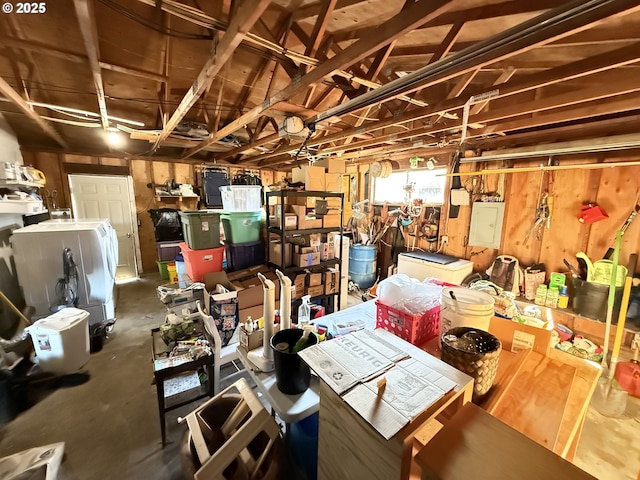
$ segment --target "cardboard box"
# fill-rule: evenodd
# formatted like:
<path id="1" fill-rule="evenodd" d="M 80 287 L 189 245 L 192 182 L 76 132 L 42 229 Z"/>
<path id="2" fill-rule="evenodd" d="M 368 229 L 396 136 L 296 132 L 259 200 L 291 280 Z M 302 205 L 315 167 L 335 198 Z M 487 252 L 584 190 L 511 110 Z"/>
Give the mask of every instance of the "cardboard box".
<path id="1" fill-rule="evenodd" d="M 323 228 L 325 228 L 340 227 L 341 217 L 342 216 L 338 213 L 339 214 L 328 214 L 324 216 L 323 217 Z M 333 211 L 332 209 L 330 212 Z"/>
<path id="2" fill-rule="evenodd" d="M 273 240 L 269 242 L 269 261 L 278 265 L 283 265 L 284 267 L 288 267 L 292 265 L 292 245 L 289 243 L 285 243 L 284 248 L 285 255 L 284 257 L 284 261 L 283 263 L 282 256 L 283 245 L 279 242 L 281 241 Z"/>
<path id="3" fill-rule="evenodd" d="M 341 174 L 346 173 L 346 161 L 342 159 L 335 157 L 326 157 L 315 162 L 313 166 L 323 167 L 327 173 L 336 173 Z"/>
<path id="4" fill-rule="evenodd" d="M 307 276 L 307 286 L 318 286 L 322 285 L 322 277 L 323 277 L 322 273 L 309 273 Z"/>
<path id="5" fill-rule="evenodd" d="M 323 284 L 318 286 L 307 286 L 305 294 L 310 296 L 313 297 L 319 296 L 324 294 L 324 288 Z"/>
<path id="6" fill-rule="evenodd" d="M 502 349 L 516 353 L 523 349 L 530 348 L 534 351 L 544 355 L 548 355 L 551 345 L 551 341 L 552 331 L 546 330 L 532 326 L 523 324 L 507 319 L 494 316 L 491 320 L 489 328 L 489 332 L 496 336 L 502 343 Z"/>
<path id="7" fill-rule="evenodd" d="M 323 280 L 325 294 L 333 294 L 338 293 L 340 284 L 340 278 L 339 271 L 336 269 L 332 268 L 324 273 L 324 282 Z"/>
<path id="8" fill-rule="evenodd" d="M 325 172 L 324 167 L 310 166 L 304 166 L 300 168 L 292 168 L 292 179 L 293 183 L 300 182 L 304 182 L 306 191 L 322 191 L 324 183 L 324 174 Z"/>
<path id="9" fill-rule="evenodd" d="M 340 192 L 341 184 L 341 175 L 333 173 L 326 173 L 324 176 L 324 191 L 329 192 Z"/>
<path id="10" fill-rule="evenodd" d="M 330 260 L 336 258 L 334 245 L 328 243 L 324 243 L 322 246 L 320 251 L 321 261 L 325 261 Z"/>
<path id="11" fill-rule="evenodd" d="M 302 253 L 294 255 L 295 261 L 295 265 L 299 267 L 304 267 L 308 266 L 317 265 L 320 263 L 320 255 L 317 251 L 312 253 L 310 252 L 308 253 Z"/>
<path id="12" fill-rule="evenodd" d="M 306 277 L 306 273 L 302 273 L 295 275 L 292 279 L 292 286 L 291 299 L 297 299 L 301 298 L 304 294 L 305 290 Z"/>
<path id="13" fill-rule="evenodd" d="M 213 317 L 214 321 L 224 330 L 234 330 L 239 318 L 238 313 L 238 294 L 236 286 L 230 282 L 225 272 L 212 272 L 204 274 L 204 280 L 206 291 L 206 298 L 205 303 L 208 307 L 209 314 Z M 215 293 L 219 285 L 223 287 L 228 291 L 224 293 Z"/>
<path id="14" fill-rule="evenodd" d="M 337 197 L 328 197 L 327 199 L 326 197 L 327 207 L 330 209 L 340 209 L 341 207 L 341 198 Z"/>
<path id="15" fill-rule="evenodd" d="M 239 346 L 243 348 L 244 350 L 249 351 L 259 347 L 263 345 L 264 330 L 260 329 L 250 332 L 245 329 L 242 321 L 240 325 L 239 336 Z"/>

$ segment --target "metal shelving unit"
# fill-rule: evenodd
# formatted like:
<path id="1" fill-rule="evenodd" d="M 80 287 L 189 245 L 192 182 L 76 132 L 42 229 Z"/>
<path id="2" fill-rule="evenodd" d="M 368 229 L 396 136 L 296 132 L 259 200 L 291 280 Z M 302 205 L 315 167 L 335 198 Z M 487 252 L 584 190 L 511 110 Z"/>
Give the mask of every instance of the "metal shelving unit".
<path id="1" fill-rule="evenodd" d="M 285 211 L 288 198 L 301 197 L 316 197 L 321 199 L 334 198 L 340 198 L 340 227 L 286 230 L 284 225 L 285 219 L 283 214 L 280 219 L 280 227 L 268 226 L 268 235 L 278 235 L 282 246 L 281 264 L 273 263 L 269 257 L 271 249 L 267 248 L 267 264 L 286 273 L 295 273 L 307 270 L 314 271 L 325 271 L 328 266 L 338 265 L 338 292 L 331 294 L 324 294 L 312 297 L 312 300 L 319 300 L 324 307 L 326 314 L 332 313 L 335 307 L 333 301 L 337 296 L 337 307 L 339 307 L 341 300 L 342 262 L 344 197 L 342 193 L 315 191 L 291 191 L 283 190 L 274 192 L 267 192 L 265 206 L 267 219 L 269 219 L 270 200 L 277 197 Z M 323 261 L 318 264 L 304 267 L 293 266 L 284 268 L 285 256 L 284 244 L 288 243 L 296 243 L 288 241 L 291 237 L 320 233 L 329 233 L 337 231 L 340 235 L 340 239 L 334 259 Z M 300 298 L 292 302 L 293 306 L 300 303 Z"/>

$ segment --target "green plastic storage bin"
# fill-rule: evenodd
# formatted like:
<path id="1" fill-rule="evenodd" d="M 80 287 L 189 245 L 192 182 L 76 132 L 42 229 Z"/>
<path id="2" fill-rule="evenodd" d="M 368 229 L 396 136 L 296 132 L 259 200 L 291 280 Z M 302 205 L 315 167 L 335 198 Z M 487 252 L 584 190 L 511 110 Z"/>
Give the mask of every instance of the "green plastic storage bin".
<path id="1" fill-rule="evenodd" d="M 167 280 L 169 279 L 168 264 L 172 262 L 172 260 L 165 261 L 157 260 L 156 261 L 160 274 L 162 279 Z"/>
<path id="2" fill-rule="evenodd" d="M 220 213 L 206 210 L 200 210 L 198 211 L 188 211 L 179 213 L 182 223 L 184 238 L 190 249 L 197 250 L 217 248 L 220 246 Z"/>
<path id="3" fill-rule="evenodd" d="M 221 218 L 226 241 L 233 244 L 255 242 L 260 240 L 261 221 L 262 211 L 240 212 L 228 212 L 226 211 L 221 214 Z"/>

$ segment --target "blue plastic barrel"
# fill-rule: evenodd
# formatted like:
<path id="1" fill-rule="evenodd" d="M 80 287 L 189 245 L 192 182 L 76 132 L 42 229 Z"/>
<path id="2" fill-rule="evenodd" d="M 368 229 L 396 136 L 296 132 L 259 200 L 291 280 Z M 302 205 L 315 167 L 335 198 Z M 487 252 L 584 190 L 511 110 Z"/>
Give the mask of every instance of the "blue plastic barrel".
<path id="1" fill-rule="evenodd" d="M 349 251 L 349 278 L 362 289 L 366 289 L 372 287 L 376 280 L 376 266 L 377 246 L 373 245 L 351 245 Z"/>

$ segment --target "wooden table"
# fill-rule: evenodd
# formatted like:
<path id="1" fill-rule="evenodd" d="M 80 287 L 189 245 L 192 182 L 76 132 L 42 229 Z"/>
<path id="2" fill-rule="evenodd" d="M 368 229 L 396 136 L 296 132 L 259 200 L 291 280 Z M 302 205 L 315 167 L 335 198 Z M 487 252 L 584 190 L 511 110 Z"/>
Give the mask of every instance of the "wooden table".
<path id="1" fill-rule="evenodd" d="M 421 480 L 491 480 L 495 479 L 508 480 L 537 480 L 541 478 L 548 480 L 595 480 L 592 476 L 497 419 L 472 403 L 468 403 L 446 424 L 416 456 L 416 462 L 422 469 Z"/>

